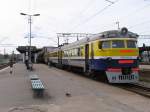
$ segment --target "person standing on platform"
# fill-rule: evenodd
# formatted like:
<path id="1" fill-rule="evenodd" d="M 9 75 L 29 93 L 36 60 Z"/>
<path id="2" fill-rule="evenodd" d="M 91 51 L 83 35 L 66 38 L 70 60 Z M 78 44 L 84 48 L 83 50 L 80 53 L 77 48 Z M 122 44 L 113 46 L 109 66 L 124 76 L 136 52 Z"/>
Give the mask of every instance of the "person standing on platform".
<path id="1" fill-rule="evenodd" d="M 11 58 L 9 63 L 10 69 L 10 74 L 14 73 L 13 72 L 13 60 Z"/>
<path id="2" fill-rule="evenodd" d="M 28 60 L 25 60 L 25 64 L 27 69 L 29 69 L 29 64 Z"/>

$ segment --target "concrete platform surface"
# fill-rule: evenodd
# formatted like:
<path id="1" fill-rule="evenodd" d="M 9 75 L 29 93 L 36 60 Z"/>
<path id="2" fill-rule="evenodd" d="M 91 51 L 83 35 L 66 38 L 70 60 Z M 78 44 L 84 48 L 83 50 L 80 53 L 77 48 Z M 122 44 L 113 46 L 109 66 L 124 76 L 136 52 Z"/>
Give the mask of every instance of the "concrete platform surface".
<path id="1" fill-rule="evenodd" d="M 0 112 L 150 112 L 150 101 L 149 99 L 131 92 L 106 84 L 92 80 L 77 74 L 61 70 L 53 67 L 49 68 L 48 66 L 40 64 L 34 65 L 34 72 L 28 72 L 25 68 L 24 64 L 15 64 L 13 74 L 9 74 L 9 68 L 4 70 L 0 74 Z M 36 98 L 32 96 L 33 92 L 32 93 L 29 77 L 30 74 L 37 74 L 39 78 L 43 81 L 46 89 L 44 98 Z M 66 93 L 69 94 L 70 95 L 66 95 Z"/>
<path id="2" fill-rule="evenodd" d="M 146 70 L 150 71 L 150 65 L 141 65 L 139 66 L 140 70 Z"/>

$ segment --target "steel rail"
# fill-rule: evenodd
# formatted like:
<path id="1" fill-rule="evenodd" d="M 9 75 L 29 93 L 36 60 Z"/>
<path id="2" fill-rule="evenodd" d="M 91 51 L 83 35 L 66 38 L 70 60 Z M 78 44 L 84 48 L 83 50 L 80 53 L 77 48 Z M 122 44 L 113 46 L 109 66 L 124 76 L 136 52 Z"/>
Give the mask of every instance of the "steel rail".
<path id="1" fill-rule="evenodd" d="M 129 84 L 125 84 L 117 85 L 115 84 L 116 87 L 122 88 L 129 91 L 133 92 L 146 97 L 150 98 L 150 87 L 137 83 L 133 83 Z"/>

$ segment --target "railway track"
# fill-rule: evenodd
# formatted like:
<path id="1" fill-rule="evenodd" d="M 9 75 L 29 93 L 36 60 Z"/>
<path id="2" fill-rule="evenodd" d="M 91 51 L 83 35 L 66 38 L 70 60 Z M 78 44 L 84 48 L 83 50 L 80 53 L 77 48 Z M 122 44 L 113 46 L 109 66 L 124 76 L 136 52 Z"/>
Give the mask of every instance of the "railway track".
<path id="1" fill-rule="evenodd" d="M 126 89 L 127 90 L 141 95 L 146 97 L 150 98 L 150 87 L 137 83 L 133 84 L 134 83 L 130 84 L 126 84 L 118 85 L 114 85 L 120 88 Z"/>
<path id="2" fill-rule="evenodd" d="M 4 68 L 9 66 L 9 64 L 7 63 L 3 63 L 5 64 L 0 64 L 0 70 Z"/>

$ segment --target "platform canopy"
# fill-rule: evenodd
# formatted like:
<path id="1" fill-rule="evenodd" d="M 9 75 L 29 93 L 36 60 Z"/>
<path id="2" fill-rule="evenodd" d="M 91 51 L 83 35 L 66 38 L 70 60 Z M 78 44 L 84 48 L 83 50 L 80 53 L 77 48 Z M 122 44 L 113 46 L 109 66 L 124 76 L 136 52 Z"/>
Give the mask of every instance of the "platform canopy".
<path id="1" fill-rule="evenodd" d="M 19 51 L 20 53 L 24 53 L 28 51 L 29 51 L 30 46 L 18 46 L 18 48 L 16 48 L 18 52 Z M 31 52 L 33 53 L 37 53 L 41 51 L 43 49 L 38 49 L 34 46 L 31 46 Z"/>

